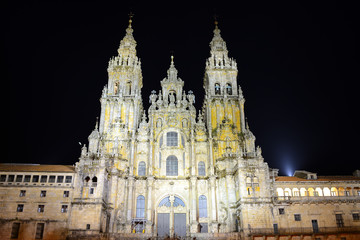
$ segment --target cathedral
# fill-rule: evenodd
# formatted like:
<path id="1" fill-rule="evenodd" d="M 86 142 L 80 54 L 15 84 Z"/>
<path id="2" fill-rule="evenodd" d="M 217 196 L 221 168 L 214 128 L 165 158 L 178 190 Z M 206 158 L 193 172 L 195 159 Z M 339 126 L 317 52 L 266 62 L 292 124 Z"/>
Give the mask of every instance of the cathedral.
<path id="1" fill-rule="evenodd" d="M 205 94 L 202 108 L 197 111 L 194 106 L 195 97 L 192 91 L 184 92 L 184 81 L 180 78 L 172 55 L 166 77 L 161 82 L 161 89 L 150 92 L 150 109 L 144 109 L 141 90 L 143 85 L 141 62 L 136 53 L 136 44 L 130 18 L 126 33 L 119 46 L 117 55 L 108 62 L 108 83 L 103 88 L 100 100 L 101 108 L 100 117 L 88 138 L 88 145 L 82 147 L 79 159 L 74 166 L 52 165 L 0 164 L 1 239 L 203 239 L 272 239 L 315 240 L 326 239 L 351 240 L 360 239 L 360 174 L 358 169 L 350 176 L 322 176 L 303 170 L 297 170 L 292 177 L 278 176 L 278 169 L 270 168 L 262 156 L 261 148 L 255 144 L 255 137 L 246 121 L 244 108 L 245 100 L 237 79 L 238 70 L 236 60 L 229 57 L 227 46 L 216 21 L 210 46 L 210 55 L 206 60 L 203 84 Z"/>

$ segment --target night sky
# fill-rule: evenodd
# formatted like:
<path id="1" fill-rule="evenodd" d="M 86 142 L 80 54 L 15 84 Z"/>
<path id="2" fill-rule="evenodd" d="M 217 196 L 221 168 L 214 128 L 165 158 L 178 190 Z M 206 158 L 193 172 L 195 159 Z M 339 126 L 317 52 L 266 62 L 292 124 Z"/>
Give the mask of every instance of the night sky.
<path id="1" fill-rule="evenodd" d="M 206 59 L 210 54 L 209 44 L 212 38 L 214 26 L 213 13 L 217 13 L 221 34 L 227 44 L 229 55 L 238 61 L 238 81 L 245 95 L 245 113 L 251 130 L 257 138 L 256 144 L 261 146 L 265 160 L 273 168 L 279 168 L 282 175 L 292 174 L 295 169 L 305 169 L 323 175 L 347 175 L 360 168 L 358 153 L 358 80 L 358 57 L 355 53 L 359 40 L 356 35 L 359 26 L 355 24 L 355 7 L 331 1 L 307 4 L 303 1 L 265 2 L 252 1 L 223 2 L 186 5 L 169 1 L 167 5 L 157 5 L 129 4 L 123 1 L 116 3 L 65 3 L 33 2 L 21 3 L 13 1 L 2 6 L 2 56 L 4 78 L 3 95 L 3 113 L 7 159 L 2 158 L 1 162 L 21 163 L 74 164 L 78 159 L 81 149 L 79 142 L 87 144 L 87 138 L 95 126 L 96 117 L 100 115 L 100 98 L 102 90 L 107 81 L 107 65 L 110 58 L 116 55 L 120 40 L 124 37 L 130 10 L 134 12 L 133 24 L 134 36 L 137 43 L 137 54 L 142 60 L 143 86 L 142 92 L 144 107 L 148 109 L 150 91 L 159 89 L 170 63 L 170 52 L 174 51 L 175 65 L 185 83 L 185 91 L 192 90 L 196 97 L 196 109 L 201 109 L 204 94 L 203 79 Z"/>

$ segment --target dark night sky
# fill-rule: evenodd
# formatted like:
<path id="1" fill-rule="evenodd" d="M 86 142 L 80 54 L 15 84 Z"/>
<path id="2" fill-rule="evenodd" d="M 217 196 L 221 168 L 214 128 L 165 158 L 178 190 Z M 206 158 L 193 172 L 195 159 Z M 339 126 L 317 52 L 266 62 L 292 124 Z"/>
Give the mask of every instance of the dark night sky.
<path id="1" fill-rule="evenodd" d="M 355 114 L 358 109 L 357 88 L 359 78 L 355 71 L 358 56 L 354 53 L 360 39 L 356 37 L 355 7 L 332 1 L 308 4 L 303 1 L 266 2 L 250 1 L 234 3 L 221 2 L 195 5 L 178 4 L 169 1 L 167 5 L 155 4 L 150 5 L 132 4 L 134 36 L 137 42 L 137 52 L 142 61 L 143 81 L 142 97 L 146 110 L 149 106 L 148 101 L 151 90 L 158 90 L 169 66 L 171 49 L 175 52 L 175 64 L 187 90 L 193 90 L 196 96 L 196 108 L 200 109 L 204 93 L 202 85 L 206 58 L 210 55 L 209 43 L 212 39 L 214 26 L 212 16 L 216 7 L 222 36 L 227 43 L 229 55 L 237 60 L 239 70 L 238 81 L 242 88 L 246 99 L 245 112 L 250 128 L 257 138 L 256 144 L 262 147 L 264 157 L 270 167 L 279 168 L 282 175 L 297 169 L 304 169 L 322 174 L 350 174 L 359 167 L 358 152 L 358 122 Z M 6 86 L 2 88 L 4 108 L 2 117 L 5 121 L 7 159 L 2 158 L 0 162 L 25 163 L 71 164 L 78 160 L 80 149 L 78 142 L 87 143 L 87 138 L 94 127 L 96 118 L 101 113 L 99 100 L 103 86 L 107 83 L 107 65 L 109 58 L 115 55 L 128 23 L 129 4 L 120 1 L 116 4 L 104 3 L 62 3 L 34 2 L 20 3 L 15 1 L 3 5 L 2 51 Z"/>

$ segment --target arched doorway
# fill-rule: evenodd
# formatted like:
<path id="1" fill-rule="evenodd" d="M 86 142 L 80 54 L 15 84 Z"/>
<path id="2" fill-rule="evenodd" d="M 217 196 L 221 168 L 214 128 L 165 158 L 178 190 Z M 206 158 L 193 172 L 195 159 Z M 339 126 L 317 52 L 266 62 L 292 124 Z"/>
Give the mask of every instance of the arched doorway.
<path id="1" fill-rule="evenodd" d="M 171 195 L 162 199 L 159 204 L 157 208 L 157 237 L 186 237 L 186 209 L 185 204 L 178 196 Z"/>

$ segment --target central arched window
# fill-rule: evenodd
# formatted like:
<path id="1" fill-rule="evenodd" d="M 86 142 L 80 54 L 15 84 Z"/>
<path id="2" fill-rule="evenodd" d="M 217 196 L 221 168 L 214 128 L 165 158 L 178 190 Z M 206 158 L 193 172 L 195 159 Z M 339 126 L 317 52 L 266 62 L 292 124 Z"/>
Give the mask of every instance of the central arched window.
<path id="1" fill-rule="evenodd" d="M 138 175 L 141 176 L 145 176 L 146 174 L 146 165 L 144 161 L 140 161 L 142 162 L 139 162 L 138 169 Z"/>
<path id="2" fill-rule="evenodd" d="M 178 146 L 178 133 L 176 132 L 168 132 L 167 135 L 167 146 Z"/>
<path id="3" fill-rule="evenodd" d="M 200 196 L 199 197 L 199 216 L 200 218 L 204 218 L 207 217 L 207 200 L 206 196 L 202 195 Z"/>
<path id="4" fill-rule="evenodd" d="M 137 197 L 136 210 L 136 217 L 139 218 L 144 218 L 145 216 L 145 197 L 141 195 Z"/>
<path id="5" fill-rule="evenodd" d="M 170 155 L 166 160 L 166 175 L 169 176 L 178 176 L 178 160 L 175 155 Z"/>
<path id="6" fill-rule="evenodd" d="M 205 176 L 205 163 L 202 161 L 201 160 L 198 164 L 198 175 L 201 176 Z"/>

